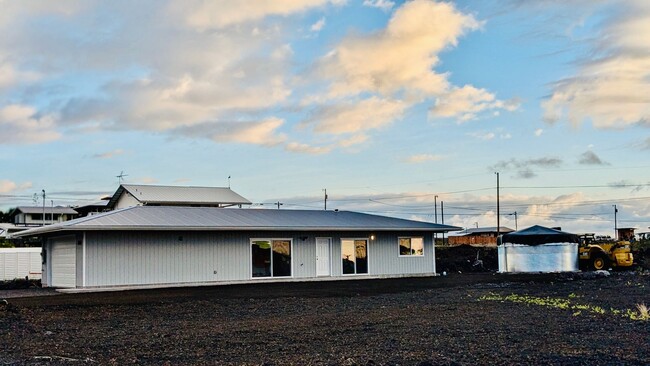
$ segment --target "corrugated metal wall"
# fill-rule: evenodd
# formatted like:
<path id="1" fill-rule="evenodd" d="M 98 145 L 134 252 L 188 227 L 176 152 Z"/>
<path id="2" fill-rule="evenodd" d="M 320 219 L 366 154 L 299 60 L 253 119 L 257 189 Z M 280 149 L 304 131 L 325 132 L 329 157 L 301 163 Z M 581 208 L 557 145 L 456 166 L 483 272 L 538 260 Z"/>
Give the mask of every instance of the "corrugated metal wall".
<path id="1" fill-rule="evenodd" d="M 41 248 L 0 248 L 0 281 L 28 277 L 32 279 L 41 279 Z"/>
<path id="2" fill-rule="evenodd" d="M 251 278 L 251 255 L 250 238 L 264 239 L 279 238 L 292 239 L 292 278 L 305 278 L 316 277 L 316 237 L 328 237 L 332 239 L 331 261 L 332 265 L 332 276 L 341 276 L 341 251 L 340 244 L 342 238 L 370 238 L 371 233 L 347 233 L 263 232 L 86 232 L 85 286 L 104 286 L 229 281 L 256 280 Z M 432 234 L 424 235 L 424 256 L 414 257 L 399 257 L 398 237 L 407 235 L 394 233 L 377 233 L 374 240 L 369 240 L 369 275 L 430 274 L 434 272 Z M 413 237 L 423 237 L 421 233 Z"/>

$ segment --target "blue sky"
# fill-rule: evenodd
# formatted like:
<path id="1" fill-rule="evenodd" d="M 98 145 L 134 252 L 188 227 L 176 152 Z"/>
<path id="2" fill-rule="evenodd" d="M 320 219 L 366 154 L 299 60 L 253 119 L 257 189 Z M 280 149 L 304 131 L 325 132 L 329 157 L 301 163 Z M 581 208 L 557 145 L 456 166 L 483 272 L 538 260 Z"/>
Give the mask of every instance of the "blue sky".
<path id="1" fill-rule="evenodd" d="M 570 231 L 613 234 L 613 204 L 619 208 L 619 227 L 636 227 L 646 231 L 650 225 L 650 35 L 650 5 L 645 1 L 460 1 L 456 2 L 368 0 L 188 1 L 56 1 L 0 1 L 0 165 L 0 209 L 32 204 L 32 194 L 47 190 L 47 205 L 85 204 L 115 191 L 119 172 L 125 171 L 127 183 L 211 186 L 226 186 L 230 175 L 233 189 L 263 207 L 280 200 L 286 208 L 322 208 L 322 190 L 327 187 L 330 207 L 432 221 L 435 202 L 445 201 L 445 223 L 463 226 L 496 226 L 496 172 L 500 172 L 502 224 L 515 228 L 514 211 L 520 228 L 535 224 L 558 226 Z"/>

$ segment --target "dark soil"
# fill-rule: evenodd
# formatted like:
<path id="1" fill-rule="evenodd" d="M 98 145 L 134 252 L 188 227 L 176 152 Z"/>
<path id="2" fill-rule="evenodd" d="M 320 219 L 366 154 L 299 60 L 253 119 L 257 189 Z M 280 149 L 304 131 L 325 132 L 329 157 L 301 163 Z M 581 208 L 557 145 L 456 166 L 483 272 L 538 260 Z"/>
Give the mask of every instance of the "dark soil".
<path id="1" fill-rule="evenodd" d="M 219 364 L 271 365 L 373 365 L 378 364 L 427 365 L 523 364 L 650 365 L 650 321 L 633 320 L 621 314 L 641 303 L 649 304 L 650 276 L 632 272 L 619 272 L 603 278 L 583 279 L 581 275 L 545 275 L 454 274 L 444 277 L 379 280 L 261 284 L 102 293 L 94 293 L 9 299 L 9 304 L 0 303 L 0 364 L 132 364 L 155 365 Z M 603 309 L 604 313 L 514 302 L 488 300 L 483 296 L 506 296 L 511 294 L 566 300 Z"/>
<path id="2" fill-rule="evenodd" d="M 475 247 L 468 245 L 461 245 L 450 247 L 436 247 L 436 268 L 439 273 L 445 272 L 450 273 L 485 272 L 494 272 L 498 271 L 498 256 L 496 247 Z"/>
<path id="3" fill-rule="evenodd" d="M 0 281 L 0 290 L 8 290 L 25 289 L 41 287 L 41 280 L 17 279 L 13 280 L 7 281 Z"/>

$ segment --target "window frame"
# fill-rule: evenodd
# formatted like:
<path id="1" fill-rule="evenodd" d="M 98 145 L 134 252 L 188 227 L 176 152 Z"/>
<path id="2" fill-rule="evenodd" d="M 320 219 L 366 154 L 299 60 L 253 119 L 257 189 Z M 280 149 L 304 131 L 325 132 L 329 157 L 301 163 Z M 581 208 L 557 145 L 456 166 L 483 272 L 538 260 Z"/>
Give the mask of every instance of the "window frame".
<path id="1" fill-rule="evenodd" d="M 424 236 L 399 236 L 397 239 L 397 249 L 398 255 L 399 257 L 410 258 L 421 258 L 425 257 L 425 240 Z M 410 239 L 409 243 L 411 245 L 409 249 L 412 251 L 412 239 L 422 239 L 422 254 L 401 254 L 400 247 L 400 243 L 401 239 Z"/>
<path id="2" fill-rule="evenodd" d="M 249 278 L 253 280 L 266 280 L 273 279 L 294 278 L 294 260 L 293 256 L 294 250 L 294 242 L 293 238 L 281 238 L 258 237 L 254 238 L 249 238 L 249 253 L 248 258 Z M 252 262 L 253 242 L 256 241 L 269 241 L 271 244 L 271 260 L 270 264 L 271 272 L 271 276 L 266 277 L 262 276 L 258 277 L 253 276 L 253 266 Z M 290 252 L 291 262 L 290 266 L 291 274 L 290 276 L 274 276 L 273 271 L 273 241 L 289 241 L 290 245 Z"/>
<path id="3" fill-rule="evenodd" d="M 369 259 L 370 255 L 370 243 L 371 241 L 369 237 L 360 237 L 356 238 L 340 238 L 340 252 L 339 259 L 341 266 L 341 276 L 365 276 L 370 275 L 370 263 Z M 367 269 L 367 273 L 357 273 L 357 267 L 356 252 L 355 255 L 354 266 L 355 272 L 347 274 L 343 273 L 343 241 L 347 241 L 345 240 L 353 242 L 359 240 L 364 240 L 366 243 L 366 253 Z"/>

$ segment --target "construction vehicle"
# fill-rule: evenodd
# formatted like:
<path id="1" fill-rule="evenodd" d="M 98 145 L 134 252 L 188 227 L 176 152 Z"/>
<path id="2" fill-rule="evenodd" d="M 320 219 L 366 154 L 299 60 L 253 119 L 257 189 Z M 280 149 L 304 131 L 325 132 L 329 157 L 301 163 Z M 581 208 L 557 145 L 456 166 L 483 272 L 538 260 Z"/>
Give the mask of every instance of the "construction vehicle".
<path id="1" fill-rule="evenodd" d="M 597 237 L 591 232 L 586 234 L 580 234 L 580 245 L 578 251 L 579 261 L 581 268 L 590 268 L 594 270 L 605 270 L 611 268 L 620 268 L 631 267 L 633 264 L 633 256 L 631 252 L 631 246 L 629 241 L 615 241 L 608 237 Z"/>

